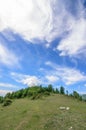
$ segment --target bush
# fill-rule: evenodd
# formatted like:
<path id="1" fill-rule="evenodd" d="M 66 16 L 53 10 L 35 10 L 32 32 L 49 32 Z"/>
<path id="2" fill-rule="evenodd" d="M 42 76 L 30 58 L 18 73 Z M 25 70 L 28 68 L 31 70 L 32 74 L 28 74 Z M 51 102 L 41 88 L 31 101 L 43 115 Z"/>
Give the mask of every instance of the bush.
<path id="1" fill-rule="evenodd" d="M 74 98 L 80 99 L 79 98 L 79 94 L 75 91 L 73 91 L 73 94 Z"/>
<path id="2" fill-rule="evenodd" d="M 1 95 L 0 98 L 0 103 L 3 103 L 4 99 Z"/>
<path id="3" fill-rule="evenodd" d="M 46 91 L 44 93 L 45 96 L 49 96 L 50 94 L 50 92 Z"/>
<path id="4" fill-rule="evenodd" d="M 11 104 L 13 102 L 9 99 L 6 99 L 5 101 L 4 99 L 3 106 L 7 106 Z"/>
<path id="5" fill-rule="evenodd" d="M 82 101 L 82 96 L 79 96 L 79 100 Z"/>
<path id="6" fill-rule="evenodd" d="M 42 98 L 42 94 L 40 93 L 38 94 L 34 94 L 31 99 L 33 100 L 37 99 L 41 99 Z"/>

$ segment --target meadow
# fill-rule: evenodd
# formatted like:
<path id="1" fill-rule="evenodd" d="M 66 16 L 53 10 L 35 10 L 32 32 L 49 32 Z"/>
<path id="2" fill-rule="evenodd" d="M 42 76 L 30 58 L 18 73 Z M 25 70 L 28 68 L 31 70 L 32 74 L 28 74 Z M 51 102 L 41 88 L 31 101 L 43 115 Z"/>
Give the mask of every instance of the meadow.
<path id="1" fill-rule="evenodd" d="M 41 98 L 43 99 L 32 100 L 28 98 L 14 99 L 11 105 L 4 107 L 0 104 L 0 130 L 86 130 L 86 102 L 80 101 L 71 97 L 65 96 L 67 95 L 55 94 L 51 94 L 53 95 L 46 97 Z M 71 109 L 67 110 L 60 110 L 60 107 L 68 107 Z"/>

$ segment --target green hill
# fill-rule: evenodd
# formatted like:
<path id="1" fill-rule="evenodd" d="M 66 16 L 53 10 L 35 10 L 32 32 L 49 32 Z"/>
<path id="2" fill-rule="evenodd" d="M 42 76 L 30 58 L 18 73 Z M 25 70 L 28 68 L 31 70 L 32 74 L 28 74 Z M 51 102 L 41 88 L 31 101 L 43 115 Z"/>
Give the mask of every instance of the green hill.
<path id="1" fill-rule="evenodd" d="M 41 99 L 33 100 L 32 100 L 28 98 L 14 99 L 14 100 L 11 105 L 4 107 L 0 104 L 0 130 L 86 130 L 86 103 L 82 101 L 82 102 L 76 99 L 71 98 L 73 97 L 64 96 L 66 95 L 55 94 L 50 95 L 52 96 L 45 97 Z M 68 107 L 70 108 L 69 110 L 63 109 L 65 110 L 61 110 L 60 107 Z"/>

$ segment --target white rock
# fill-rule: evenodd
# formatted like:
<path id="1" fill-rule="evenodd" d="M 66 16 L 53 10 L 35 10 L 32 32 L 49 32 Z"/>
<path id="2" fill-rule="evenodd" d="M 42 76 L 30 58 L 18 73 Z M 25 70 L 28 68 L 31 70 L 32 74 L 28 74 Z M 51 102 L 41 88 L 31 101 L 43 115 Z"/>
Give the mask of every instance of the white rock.
<path id="1" fill-rule="evenodd" d="M 72 130 L 73 127 L 72 126 L 67 130 Z"/>
<path id="2" fill-rule="evenodd" d="M 60 110 L 65 110 L 67 108 L 65 107 L 60 107 Z"/>
<path id="3" fill-rule="evenodd" d="M 69 110 L 71 108 L 67 107 L 66 106 L 66 110 Z"/>

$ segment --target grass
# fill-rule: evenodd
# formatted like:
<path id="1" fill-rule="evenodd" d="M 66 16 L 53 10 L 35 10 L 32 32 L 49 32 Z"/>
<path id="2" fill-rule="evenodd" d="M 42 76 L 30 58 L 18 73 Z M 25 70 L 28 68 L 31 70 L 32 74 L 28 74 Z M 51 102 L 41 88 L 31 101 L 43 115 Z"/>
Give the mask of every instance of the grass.
<path id="1" fill-rule="evenodd" d="M 59 95 L 54 95 L 47 97 L 43 99 L 35 100 L 31 100 L 27 98 L 23 99 L 18 99 L 14 100 L 12 104 L 10 106 L 4 107 L 3 108 L 0 104 L 0 130 L 72 130 L 86 130 L 86 104 L 85 102 L 81 102 L 66 96 L 57 94 Z M 59 107 L 62 106 L 69 107 L 71 108 L 67 111 L 68 110 L 60 110 Z"/>

